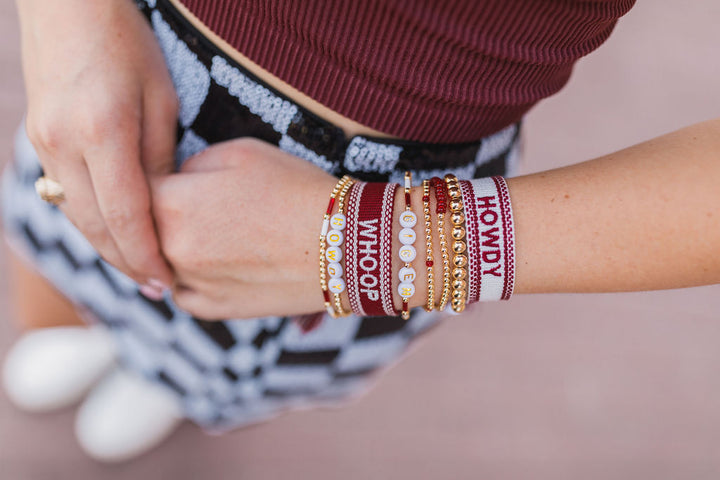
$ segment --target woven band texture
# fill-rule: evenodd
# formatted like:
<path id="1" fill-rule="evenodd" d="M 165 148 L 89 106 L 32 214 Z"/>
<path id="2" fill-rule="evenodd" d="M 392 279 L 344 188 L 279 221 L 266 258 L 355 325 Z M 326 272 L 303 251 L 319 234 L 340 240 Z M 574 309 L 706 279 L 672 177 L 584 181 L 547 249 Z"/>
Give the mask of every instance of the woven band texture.
<path id="1" fill-rule="evenodd" d="M 380 183 L 358 183 L 352 187 L 348 200 L 348 219 L 346 247 L 346 273 L 350 303 L 354 313 L 364 316 L 398 315 L 393 306 L 391 278 L 392 223 L 395 191 L 398 184 Z"/>
<path id="2" fill-rule="evenodd" d="M 479 233 L 477 251 L 472 255 L 480 260 L 479 271 L 481 288 L 479 292 L 479 301 L 507 300 L 512 295 L 515 277 L 515 255 L 514 228 L 510 198 L 506 182 L 504 178 L 497 176 L 473 180 L 470 181 L 474 195 L 474 209 Z"/>

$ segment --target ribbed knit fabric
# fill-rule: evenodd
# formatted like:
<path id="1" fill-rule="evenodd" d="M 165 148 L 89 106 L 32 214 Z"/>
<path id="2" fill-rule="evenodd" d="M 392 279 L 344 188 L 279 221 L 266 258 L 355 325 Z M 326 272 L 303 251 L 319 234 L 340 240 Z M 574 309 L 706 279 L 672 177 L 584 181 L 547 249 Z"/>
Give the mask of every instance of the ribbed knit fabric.
<path id="1" fill-rule="evenodd" d="M 214 32 L 243 54 L 276 76 L 328 107 L 366 126 L 410 140 L 447 143 L 474 141 L 517 121 L 538 101 L 557 92 L 568 80 L 575 62 L 602 44 L 610 34 L 618 19 L 632 7 L 636 0 L 410 0 L 403 2 L 388 0 L 263 0 L 182 0 L 189 10 Z"/>

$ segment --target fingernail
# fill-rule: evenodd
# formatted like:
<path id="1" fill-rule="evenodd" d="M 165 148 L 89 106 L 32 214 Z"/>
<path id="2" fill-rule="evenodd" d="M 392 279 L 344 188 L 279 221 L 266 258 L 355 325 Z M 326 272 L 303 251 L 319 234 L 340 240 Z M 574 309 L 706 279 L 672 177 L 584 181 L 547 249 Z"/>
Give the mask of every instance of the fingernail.
<path id="1" fill-rule="evenodd" d="M 164 297 L 163 293 L 164 289 L 158 288 L 152 285 L 141 285 L 139 289 L 140 293 L 146 297 L 153 300 L 158 301 L 162 300 Z"/>
<path id="2" fill-rule="evenodd" d="M 163 291 L 168 289 L 169 287 L 161 281 L 156 279 L 152 278 L 148 280 L 147 285 L 160 290 Z"/>

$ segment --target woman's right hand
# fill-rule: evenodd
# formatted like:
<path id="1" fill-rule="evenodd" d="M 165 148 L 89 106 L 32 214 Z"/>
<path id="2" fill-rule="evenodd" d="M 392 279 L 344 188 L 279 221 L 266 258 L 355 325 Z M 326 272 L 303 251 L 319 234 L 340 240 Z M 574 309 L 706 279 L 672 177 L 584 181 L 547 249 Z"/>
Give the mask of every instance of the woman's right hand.
<path id="1" fill-rule="evenodd" d="M 26 125 L 28 135 L 38 154 L 46 176 L 59 182 L 63 186 L 66 200 L 59 207 L 105 259 L 138 282 L 152 295 L 161 293 L 161 288 L 172 283 L 172 272 L 160 252 L 151 207 L 148 176 L 170 173 L 173 168 L 177 111 L 177 98 L 159 46 L 148 24 L 131 0 L 92 2 L 84 0 L 17 0 L 22 36 L 22 56 L 28 102 Z"/>

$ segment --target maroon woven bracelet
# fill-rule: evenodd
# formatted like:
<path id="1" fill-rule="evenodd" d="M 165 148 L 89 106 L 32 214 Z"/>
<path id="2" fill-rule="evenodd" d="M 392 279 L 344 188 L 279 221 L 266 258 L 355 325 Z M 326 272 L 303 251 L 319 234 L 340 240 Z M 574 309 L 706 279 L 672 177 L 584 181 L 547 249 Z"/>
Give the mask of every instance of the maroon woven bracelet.
<path id="1" fill-rule="evenodd" d="M 514 289 L 515 271 L 515 260 L 514 229 L 511 203 L 507 185 L 504 179 L 498 176 L 471 180 L 476 218 L 475 223 L 478 227 L 477 253 L 474 257 L 479 261 L 480 276 L 482 287 L 478 293 L 480 301 L 492 301 L 509 299 Z"/>
<path id="2" fill-rule="evenodd" d="M 466 238 L 468 249 L 468 304 L 478 302 L 480 298 L 481 284 L 480 265 L 478 248 L 479 244 L 479 220 L 477 214 L 477 209 L 475 203 L 475 195 L 471 181 L 466 180 L 460 180 L 460 184 L 463 200 L 465 206 L 466 224 Z"/>
<path id="3" fill-rule="evenodd" d="M 387 183 L 385 189 L 383 199 L 382 213 L 381 244 L 381 297 L 383 309 L 383 314 L 389 316 L 396 316 L 401 313 L 395 309 L 393 300 L 392 273 L 392 239 L 393 241 L 392 229 L 394 214 L 395 195 L 399 185 L 395 183 Z"/>
<path id="4" fill-rule="evenodd" d="M 367 313 L 362 309 L 362 305 L 360 301 L 359 280 L 357 268 L 358 264 L 358 224 L 357 220 L 359 216 L 360 198 L 367 182 L 356 182 L 351 188 L 348 194 L 347 219 L 345 250 L 345 270 L 349 300 L 352 311 L 357 315 L 363 316 Z"/>
<path id="5" fill-rule="evenodd" d="M 393 305 L 391 268 L 392 264 L 392 223 L 395 192 L 398 184 L 374 183 L 355 184 L 351 191 L 348 203 L 348 220 L 346 248 L 346 273 L 350 303 L 354 313 L 365 316 L 397 315 Z"/>
<path id="6" fill-rule="evenodd" d="M 505 241 L 505 281 L 502 296 L 502 300 L 509 300 L 514 290 L 515 278 L 515 250 L 514 227 L 510 198 L 507 184 L 504 178 L 500 176 L 496 176 L 492 178 L 497 188 L 500 200 L 500 206 L 502 218 L 503 234 Z"/>

